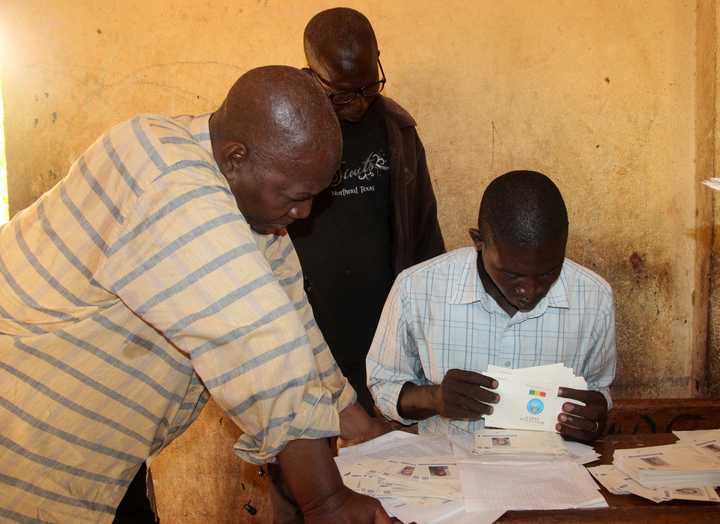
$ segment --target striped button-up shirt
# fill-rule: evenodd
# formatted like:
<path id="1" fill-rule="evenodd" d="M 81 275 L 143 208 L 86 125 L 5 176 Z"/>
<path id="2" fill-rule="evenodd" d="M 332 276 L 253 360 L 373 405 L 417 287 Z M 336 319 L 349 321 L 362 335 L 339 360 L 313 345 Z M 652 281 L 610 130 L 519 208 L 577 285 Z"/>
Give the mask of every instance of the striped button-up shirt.
<path id="1" fill-rule="evenodd" d="M 600 276 L 566 258 L 560 275 L 547 294 L 531 311 L 508 315 L 485 290 L 477 270 L 477 252 L 472 248 L 462 248 L 440 256 L 405 271 L 399 275 L 385 305 L 367 360 L 368 383 L 378 408 L 387 416 L 404 423 L 413 423 L 398 415 L 397 402 L 402 387 L 407 381 L 419 385 L 440 384 L 448 370 L 456 368 L 478 372 L 484 372 L 490 364 L 510 368 L 520 368 L 561 362 L 586 379 L 589 389 L 603 392 L 610 402 L 609 387 L 614 379 L 616 364 L 614 309 L 611 288 Z M 463 435 L 481 428 L 483 422 L 453 421 L 437 416 L 420 422 L 420 431 Z"/>
<path id="2" fill-rule="evenodd" d="M 339 430 L 338 411 L 353 402 L 356 395 L 338 369 L 318 329 L 303 290 L 299 262 L 289 237 L 256 234 L 250 229 L 212 155 L 208 127 L 209 116 L 170 118 L 145 114 L 113 128 L 81 155 L 64 179 L 0 230 L 0 522 L 111 522 L 117 505 L 142 461 L 156 454 L 193 422 L 210 394 L 244 432 L 234 448 L 243 459 L 257 463 L 272 461 L 290 439 L 335 436 Z"/>

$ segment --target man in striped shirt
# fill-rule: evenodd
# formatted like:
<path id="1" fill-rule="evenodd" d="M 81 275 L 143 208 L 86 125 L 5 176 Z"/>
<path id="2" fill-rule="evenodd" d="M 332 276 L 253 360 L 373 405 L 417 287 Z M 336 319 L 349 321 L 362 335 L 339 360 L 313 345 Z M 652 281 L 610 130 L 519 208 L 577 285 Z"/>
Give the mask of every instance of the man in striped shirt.
<path id="1" fill-rule="evenodd" d="M 329 184 L 342 154 L 340 131 L 331 106 L 312 79 L 297 69 L 276 66 L 252 70 L 238 80 L 214 115 L 174 117 L 140 115 L 111 129 L 80 156 L 64 179 L 0 230 L 0 520 L 20 523 L 111 522 L 127 486 L 142 463 L 159 452 L 193 422 L 210 394 L 244 432 L 234 448 L 243 459 L 260 464 L 277 460 L 309 522 L 390 522 L 377 501 L 344 489 L 326 439 L 339 433 L 350 440 L 376 429 L 355 403 L 355 393 L 338 369 L 318 329 L 304 293 L 299 262 L 288 236 L 274 235 L 294 220 L 308 215 L 314 196 Z"/>
<path id="2" fill-rule="evenodd" d="M 584 402 L 585 406 L 565 402 L 555 429 L 566 438 L 589 442 L 595 440 L 604 430 L 616 364 L 614 311 L 611 287 L 597 274 L 565 258 L 568 224 L 567 211 L 559 190 L 548 177 L 533 171 L 513 171 L 494 180 L 487 188 L 481 201 L 478 229 L 469 230 L 476 248 L 461 248 L 404 271 L 396 281 L 384 309 L 367 360 L 369 387 L 379 409 L 387 416 L 405 424 L 420 421 L 420 430 L 461 436 L 483 427 L 482 416 L 491 413 L 498 398 L 495 380 L 482 374 L 490 364 L 512 369 L 562 362 L 587 380 L 590 392 L 561 387 L 560 396 Z"/>

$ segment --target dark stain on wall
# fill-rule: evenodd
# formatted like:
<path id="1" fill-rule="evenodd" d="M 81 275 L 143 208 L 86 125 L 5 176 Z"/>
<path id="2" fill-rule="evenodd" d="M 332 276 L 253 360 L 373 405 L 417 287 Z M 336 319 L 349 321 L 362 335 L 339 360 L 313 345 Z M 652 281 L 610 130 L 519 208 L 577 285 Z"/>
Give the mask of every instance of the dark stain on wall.
<path id="1" fill-rule="evenodd" d="M 656 398 L 660 396 L 682 396 L 682 391 L 687 391 L 688 377 L 679 375 L 678 371 L 683 369 L 683 353 L 673 348 L 672 330 L 673 322 L 673 295 L 672 262 L 665 259 L 666 253 L 655 253 L 645 246 L 641 249 L 628 248 L 623 239 L 605 240 L 582 239 L 573 241 L 568 253 L 571 258 L 597 272 L 610 283 L 614 293 L 616 316 L 616 340 L 618 352 L 618 367 L 612 391 L 615 398 Z"/>

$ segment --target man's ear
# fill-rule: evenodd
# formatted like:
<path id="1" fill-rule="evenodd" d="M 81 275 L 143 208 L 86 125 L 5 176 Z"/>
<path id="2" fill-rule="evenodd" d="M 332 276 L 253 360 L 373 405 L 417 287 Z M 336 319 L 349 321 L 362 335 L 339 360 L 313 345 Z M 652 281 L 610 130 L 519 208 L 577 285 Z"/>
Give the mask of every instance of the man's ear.
<path id="1" fill-rule="evenodd" d="M 248 156 L 248 150 L 244 143 L 238 142 L 233 142 L 225 145 L 222 150 L 222 160 L 221 171 L 229 180 L 233 180 L 242 170 L 244 164 L 247 160 Z"/>
<path id="2" fill-rule="evenodd" d="M 469 228 L 469 234 L 474 244 L 475 248 L 478 252 L 482 251 L 485 246 L 485 242 L 482 234 L 480 230 L 475 228 Z"/>

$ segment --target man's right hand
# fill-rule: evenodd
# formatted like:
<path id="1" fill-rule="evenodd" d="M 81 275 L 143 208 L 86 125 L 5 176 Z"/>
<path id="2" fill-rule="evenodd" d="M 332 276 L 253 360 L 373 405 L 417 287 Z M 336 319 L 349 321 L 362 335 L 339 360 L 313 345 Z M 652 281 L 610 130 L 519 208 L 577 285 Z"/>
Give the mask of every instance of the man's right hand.
<path id="1" fill-rule="evenodd" d="M 329 439 L 302 439 L 288 442 L 284 449 L 277 457 L 285 483 L 308 523 L 321 524 L 339 523 L 356 524 L 387 524 L 400 521 L 390 519 L 378 501 L 370 497 L 358 494 L 344 486 L 339 472 L 333 459 Z"/>
<path id="2" fill-rule="evenodd" d="M 383 524 L 399 523 L 399 520 L 389 517 L 379 502 L 375 499 L 355 492 L 343 486 L 339 492 L 324 500 L 322 504 L 315 508 L 309 509 L 304 512 L 305 522 L 311 524 Z"/>
<path id="3" fill-rule="evenodd" d="M 450 419 L 464 419 L 475 420 L 492 413 L 494 408 L 489 404 L 498 403 L 500 396 L 489 389 L 496 389 L 498 384 L 495 379 L 475 372 L 456 369 L 451 369 L 446 374 L 434 395 L 437 414 Z"/>
<path id="4" fill-rule="evenodd" d="M 437 415 L 452 419 L 461 419 L 476 420 L 485 415 L 492 413 L 493 408 L 490 404 L 499 402 L 499 395 L 489 390 L 497 388 L 497 381 L 487 376 L 474 372 L 457 369 L 451 369 L 445 375 L 440 385 L 418 385 L 408 382 L 404 384 L 399 396 L 397 409 L 402 418 L 414 420 L 420 420 Z"/>

